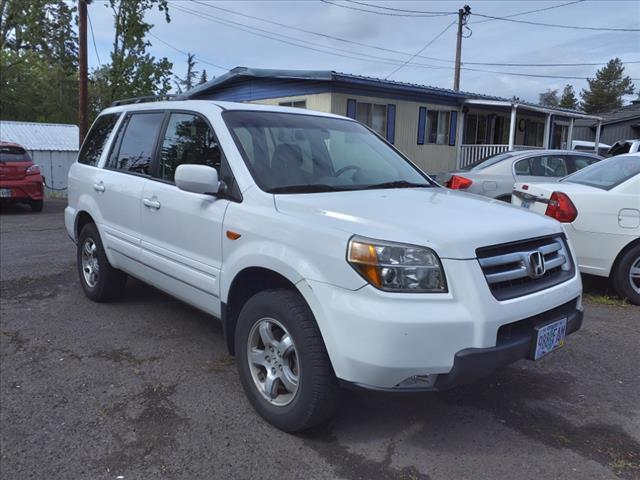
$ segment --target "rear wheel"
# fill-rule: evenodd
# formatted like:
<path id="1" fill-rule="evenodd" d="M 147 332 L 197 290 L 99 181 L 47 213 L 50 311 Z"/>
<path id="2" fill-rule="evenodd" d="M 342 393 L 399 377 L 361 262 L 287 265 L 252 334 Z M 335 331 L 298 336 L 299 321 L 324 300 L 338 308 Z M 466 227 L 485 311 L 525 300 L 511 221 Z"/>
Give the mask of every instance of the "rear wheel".
<path id="1" fill-rule="evenodd" d="M 126 283 L 126 274 L 112 267 L 107 258 L 96 226 L 91 222 L 82 228 L 77 246 L 77 264 L 80 281 L 86 296 L 96 302 L 108 301 L 119 297 L 123 294 Z"/>
<path id="2" fill-rule="evenodd" d="M 238 369 L 245 392 L 253 406 L 261 416 L 278 428 L 288 432 L 301 431 L 323 422 L 332 416 L 337 408 L 339 393 L 338 384 L 325 348 L 323 341 L 312 314 L 304 300 L 297 292 L 285 289 L 275 289 L 259 292 L 247 301 L 239 316 L 235 339 Z"/>
<path id="3" fill-rule="evenodd" d="M 33 212 L 41 212 L 43 209 L 43 200 L 41 199 L 39 200 L 31 200 L 29 203 Z"/>
<path id="4" fill-rule="evenodd" d="M 619 295 L 628 299 L 632 304 L 640 305 L 640 245 L 636 245 L 626 252 L 619 261 L 613 274 L 613 284 L 615 289 Z"/>

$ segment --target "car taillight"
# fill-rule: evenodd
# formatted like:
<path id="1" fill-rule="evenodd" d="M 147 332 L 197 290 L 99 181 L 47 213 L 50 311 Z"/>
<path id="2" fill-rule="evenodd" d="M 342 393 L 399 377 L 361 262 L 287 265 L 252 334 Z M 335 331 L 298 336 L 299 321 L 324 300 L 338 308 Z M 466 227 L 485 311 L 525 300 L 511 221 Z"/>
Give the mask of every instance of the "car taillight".
<path id="1" fill-rule="evenodd" d="M 572 222 L 577 218 L 578 212 L 575 206 L 569 197 L 565 193 L 559 192 L 553 192 L 550 198 L 545 214 L 561 222 L 566 223 Z"/>
<path id="2" fill-rule="evenodd" d="M 470 187 L 474 183 L 470 179 L 460 176 L 456 175 L 452 175 L 448 181 L 445 184 L 446 187 L 452 189 L 466 189 Z"/>
<path id="3" fill-rule="evenodd" d="M 26 171 L 26 174 L 29 175 L 36 174 L 40 174 L 40 167 L 37 165 L 33 165 L 29 167 L 28 167 Z"/>

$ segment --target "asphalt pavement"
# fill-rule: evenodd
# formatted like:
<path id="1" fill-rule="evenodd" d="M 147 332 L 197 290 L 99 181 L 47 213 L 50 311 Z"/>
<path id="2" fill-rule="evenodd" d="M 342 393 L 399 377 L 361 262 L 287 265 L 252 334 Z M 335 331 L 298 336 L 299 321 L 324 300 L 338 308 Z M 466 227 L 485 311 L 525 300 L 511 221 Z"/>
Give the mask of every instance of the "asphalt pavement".
<path id="1" fill-rule="evenodd" d="M 64 231 L 62 202 L 49 201 L 39 215 L 19 206 L 0 209 L 0 478 L 5 479 L 435 479 L 640 479 L 640 308 L 587 304 L 583 329 L 568 338 L 566 346 L 538 362 L 521 361 L 475 384 L 439 394 L 397 395 L 345 391 L 339 413 L 331 423 L 299 436 L 277 431 L 254 413 L 242 391 L 234 361 L 225 350 L 221 327 L 216 320 L 138 281 L 129 280 L 125 299 L 109 304 L 94 304 L 82 294 L 74 264 L 75 247 Z"/>

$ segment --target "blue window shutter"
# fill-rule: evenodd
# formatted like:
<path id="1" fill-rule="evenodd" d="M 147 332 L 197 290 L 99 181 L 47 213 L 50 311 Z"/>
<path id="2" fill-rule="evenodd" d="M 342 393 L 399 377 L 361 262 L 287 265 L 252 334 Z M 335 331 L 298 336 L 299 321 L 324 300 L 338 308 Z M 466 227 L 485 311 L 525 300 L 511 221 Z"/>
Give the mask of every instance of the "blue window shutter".
<path id="1" fill-rule="evenodd" d="M 420 145 L 424 145 L 425 141 L 426 116 L 427 111 L 426 107 L 419 107 L 418 117 L 418 121 L 417 144 Z"/>
<path id="2" fill-rule="evenodd" d="M 347 107 L 346 116 L 353 119 L 356 119 L 356 100 L 354 99 L 347 99 Z"/>
<path id="3" fill-rule="evenodd" d="M 452 111 L 450 117 L 449 145 L 451 146 L 455 146 L 456 141 L 457 125 L 457 118 L 458 112 L 456 111 Z"/>
<path id="4" fill-rule="evenodd" d="M 396 105 L 394 104 L 387 104 L 387 119 L 386 138 L 392 145 L 395 141 L 395 127 Z"/>

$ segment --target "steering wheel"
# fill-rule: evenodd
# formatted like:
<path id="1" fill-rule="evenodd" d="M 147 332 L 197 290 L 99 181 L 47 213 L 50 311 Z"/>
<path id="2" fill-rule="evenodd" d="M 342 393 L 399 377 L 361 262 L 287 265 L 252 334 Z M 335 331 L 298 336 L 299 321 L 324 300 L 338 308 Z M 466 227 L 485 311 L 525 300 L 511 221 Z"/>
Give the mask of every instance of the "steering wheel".
<path id="1" fill-rule="evenodd" d="M 348 165 L 344 167 L 335 172 L 335 177 L 337 177 L 350 170 L 355 170 L 354 175 L 357 171 L 361 171 L 361 167 L 353 165 Z"/>

